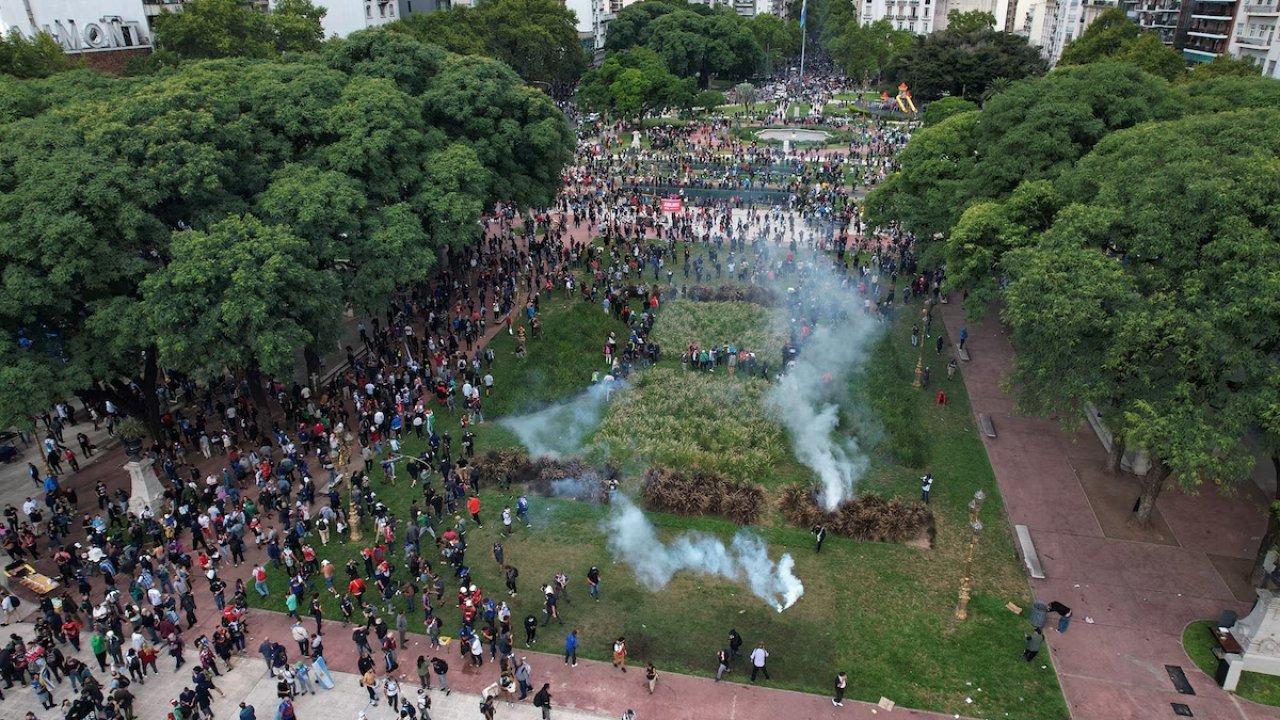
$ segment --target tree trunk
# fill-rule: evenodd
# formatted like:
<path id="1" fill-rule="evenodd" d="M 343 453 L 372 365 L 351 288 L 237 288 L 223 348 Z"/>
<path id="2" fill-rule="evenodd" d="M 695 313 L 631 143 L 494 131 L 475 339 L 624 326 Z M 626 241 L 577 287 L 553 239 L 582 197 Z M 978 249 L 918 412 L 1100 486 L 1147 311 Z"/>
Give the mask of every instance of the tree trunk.
<path id="1" fill-rule="evenodd" d="M 1126 446 L 1123 438 L 1119 433 L 1113 434 L 1111 446 L 1109 450 L 1105 466 L 1106 473 L 1116 475 L 1121 473 L 1121 465 L 1123 457 L 1126 451 Z"/>
<path id="2" fill-rule="evenodd" d="M 153 345 L 146 347 L 143 374 L 139 381 L 139 388 L 142 396 L 143 418 L 154 440 L 162 445 L 167 443 L 161 422 L 161 410 L 157 393 L 157 384 L 159 372 L 158 363 L 158 348 Z"/>
<path id="3" fill-rule="evenodd" d="M 260 412 L 265 416 L 270 417 L 271 413 L 267 395 L 264 386 L 260 367 L 254 362 L 245 367 L 245 375 L 250 387 L 250 392 Z"/>
<path id="4" fill-rule="evenodd" d="M 1280 540 L 1280 516 L 1277 512 L 1277 508 L 1280 507 L 1280 454 L 1273 452 L 1270 457 L 1276 477 L 1276 485 L 1272 502 L 1268 508 L 1267 527 L 1256 553 L 1252 571 L 1250 575 L 1250 581 L 1252 585 L 1257 586 L 1261 584 L 1264 573 L 1264 562 L 1271 549 L 1275 548 Z"/>
<path id="5" fill-rule="evenodd" d="M 1170 474 L 1169 469 L 1160 459 L 1153 459 L 1147 475 L 1141 479 L 1141 491 L 1138 507 L 1134 519 L 1135 523 L 1141 525 L 1149 524 L 1155 503 L 1162 490 L 1166 480 Z"/>
<path id="6" fill-rule="evenodd" d="M 321 371 L 321 358 L 317 352 L 312 347 L 308 346 L 304 348 L 304 357 L 307 375 L 307 385 L 310 386 L 313 392 L 318 392 L 322 384 Z"/>

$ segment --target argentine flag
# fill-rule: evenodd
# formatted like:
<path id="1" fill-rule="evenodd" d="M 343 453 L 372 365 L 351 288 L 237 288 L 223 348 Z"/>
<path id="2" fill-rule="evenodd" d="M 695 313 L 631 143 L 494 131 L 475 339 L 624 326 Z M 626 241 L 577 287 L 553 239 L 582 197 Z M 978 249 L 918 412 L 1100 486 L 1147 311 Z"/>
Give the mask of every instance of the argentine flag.
<path id="1" fill-rule="evenodd" d="M 802 6 L 799 23 L 801 28 L 803 29 L 806 27 L 807 5 L 807 0 L 802 0 Z"/>

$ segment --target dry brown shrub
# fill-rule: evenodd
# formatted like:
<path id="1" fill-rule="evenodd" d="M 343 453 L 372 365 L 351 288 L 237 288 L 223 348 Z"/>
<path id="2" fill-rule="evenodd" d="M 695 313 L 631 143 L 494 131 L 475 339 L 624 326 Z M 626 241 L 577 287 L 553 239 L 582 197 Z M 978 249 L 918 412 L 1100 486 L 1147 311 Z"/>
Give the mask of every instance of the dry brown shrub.
<path id="1" fill-rule="evenodd" d="M 594 468 L 578 458 L 555 459 L 543 457 L 533 459 L 521 449 L 488 450 L 474 459 L 471 465 L 485 484 L 501 486 L 504 480 L 513 485 L 525 485 L 531 493 L 546 496 L 564 497 L 603 504 L 608 504 L 612 490 L 617 487 L 620 476 L 618 468 L 607 465 L 602 469 Z"/>
<path id="2" fill-rule="evenodd" d="M 904 543 L 926 534 L 932 542 L 934 531 L 934 517 L 925 505 L 904 502 L 898 498 L 886 499 L 873 495 L 865 494 L 846 501 L 832 511 L 823 510 L 817 503 L 811 487 L 802 485 L 792 485 L 784 488 L 779 501 L 780 510 L 790 524 L 808 529 L 822 523 L 830 533 L 858 540 L 898 543 Z"/>
<path id="3" fill-rule="evenodd" d="M 755 524 L 765 503 L 764 491 L 759 485 L 728 479 L 722 476 L 703 473 L 686 474 L 666 468 L 654 467 L 647 472 L 642 487 L 642 497 L 647 508 L 651 510 L 688 516 L 721 515 L 741 525 Z"/>

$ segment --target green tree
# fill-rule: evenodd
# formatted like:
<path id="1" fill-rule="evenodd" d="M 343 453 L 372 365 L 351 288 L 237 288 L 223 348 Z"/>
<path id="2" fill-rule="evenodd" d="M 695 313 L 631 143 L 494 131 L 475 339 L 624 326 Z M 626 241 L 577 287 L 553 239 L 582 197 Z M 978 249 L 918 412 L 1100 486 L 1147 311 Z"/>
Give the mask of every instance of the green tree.
<path id="1" fill-rule="evenodd" d="M 333 273 L 320 268 L 308 242 L 291 233 L 286 226 L 268 225 L 251 215 L 226 217 L 205 231 L 177 232 L 172 239 L 173 260 L 143 281 L 141 289 L 145 308 L 164 365 L 195 369 L 244 368 L 260 405 L 266 405 L 260 374 L 289 377 L 294 367 L 296 349 L 333 343 L 341 307 L 332 301 L 338 290 Z"/>
<path id="2" fill-rule="evenodd" d="M 19 78 L 42 78 L 75 68 L 78 64 L 70 58 L 54 38 L 47 33 L 41 32 L 32 39 L 28 39 L 15 29 L 6 36 L 0 36 L 0 73 Z"/>
<path id="3" fill-rule="evenodd" d="M 164 11 L 154 19 L 155 44 L 157 48 L 173 54 L 182 60 L 237 57 L 258 58 L 271 57 L 276 51 L 274 34 L 268 14 L 254 9 L 248 0 L 191 0 L 183 4 L 181 12 Z"/>
<path id="4" fill-rule="evenodd" d="M 1116 8 L 1101 13 L 1080 36 L 1067 45 L 1059 62 L 1059 66 L 1082 65 L 1106 60 L 1131 63 L 1152 74 L 1172 81 L 1185 74 L 1185 63 L 1177 52 L 1167 47 L 1154 35 L 1144 32 L 1138 25 L 1128 18 L 1124 10 Z"/>
<path id="5" fill-rule="evenodd" d="M 1223 54 L 1216 57 L 1210 62 L 1196 64 L 1190 72 L 1185 74 L 1187 81 L 1194 82 L 1217 77 L 1232 77 L 1253 78 L 1260 75 L 1260 67 L 1253 60 L 1246 58 L 1235 58 Z"/>
<path id="6" fill-rule="evenodd" d="M 867 196 L 865 205 L 868 223 L 885 227 L 893 221 L 914 232 L 921 240 L 949 232 L 975 194 L 974 167 L 977 162 L 975 132 L 980 113 L 961 113 L 917 132 L 900 155 L 901 170 L 879 185 Z"/>
<path id="7" fill-rule="evenodd" d="M 506 63 L 527 80 L 564 83 L 576 81 L 586 66 L 587 59 L 578 36 L 576 15 L 560 0 L 489 0 L 478 7 L 479 19 L 486 30 L 486 43 L 489 56 Z"/>
<path id="8" fill-rule="evenodd" d="M 614 53 L 641 46 L 651 49 L 662 59 L 671 74 L 684 78 L 697 77 L 698 86 L 705 89 L 713 76 L 733 80 L 749 78 L 764 62 L 764 52 L 749 22 L 731 9 L 689 3 L 684 0 L 643 0 L 622 10 L 610 26 L 607 48 Z"/>
<path id="9" fill-rule="evenodd" d="M 487 0 L 474 8 L 461 6 L 446 11 L 413 14 L 389 26 L 390 30 L 407 34 L 422 42 L 439 45 L 452 52 L 464 55 L 480 55 L 503 61 L 526 80 L 543 83 L 571 83 L 577 79 L 587 65 L 587 58 L 578 36 L 576 15 L 558 0 Z"/>
<path id="10" fill-rule="evenodd" d="M 302 270 L 322 275 L 310 290 L 331 309 L 380 306 L 394 287 L 426 276 L 444 247 L 474 240 L 481 211 L 501 199 L 532 206 L 550 203 L 573 148 L 573 136 L 563 116 L 546 94 L 528 87 L 504 64 L 484 58 L 449 59 L 444 51 L 404 35 L 376 29 L 326 44 L 319 55 L 293 60 L 224 59 L 182 63 L 154 76 L 127 80 L 78 70 L 43 79 L 0 83 L 0 226 L 0 338 L 10 343 L 3 351 L 5 392 L 0 392 L 0 419 L 14 421 L 73 391 L 105 396 L 159 428 L 156 387 L 162 353 L 179 373 L 203 370 L 186 348 L 199 346 L 201 328 L 168 327 L 165 351 L 154 344 L 157 309 L 143 300 L 142 279 L 175 267 L 189 247 L 170 247 L 174 227 L 194 227 L 195 234 L 282 241 L 286 258 L 306 257 Z M 313 370 L 337 326 L 337 314 L 292 316 L 307 333 L 289 335 Z M 206 241 L 197 257 L 209 268 L 237 261 L 207 257 L 216 243 Z M 306 243 L 305 253 L 294 252 L 295 240 Z"/>
<path id="11" fill-rule="evenodd" d="M 387 26 L 389 30 L 406 33 L 421 42 L 435 44 L 451 52 L 463 55 L 486 55 L 488 48 L 486 29 L 478 12 L 469 6 L 461 5 L 449 10 L 425 13 L 415 13 Z"/>
<path id="12" fill-rule="evenodd" d="M 1016 80 L 1043 74 L 1047 68 L 1044 58 L 1020 36 L 991 30 L 956 32 L 949 29 L 916 38 L 913 44 L 894 57 L 885 74 L 889 79 L 908 83 L 915 97 L 926 102 L 947 95 L 964 97 L 975 101 L 981 98 L 989 85 L 998 78 Z"/>
<path id="13" fill-rule="evenodd" d="M 963 98 L 955 97 L 946 97 L 929 103 L 924 109 L 924 123 L 926 127 L 936 125 L 952 115 L 978 110 L 977 104 Z"/>
<path id="14" fill-rule="evenodd" d="M 726 103 L 726 99 L 724 94 L 718 91 L 710 90 L 703 90 L 697 94 L 694 100 L 694 106 L 701 109 L 708 114 L 715 112 L 718 108 Z"/>
<path id="15" fill-rule="evenodd" d="M 1185 111 L 1190 114 L 1217 112 L 1235 109 L 1254 108 L 1263 109 L 1280 107 L 1280 83 L 1273 79 L 1256 76 L 1247 77 L 1223 76 L 1205 78 L 1192 71 L 1187 82 L 1175 86 L 1175 93 L 1182 101 Z"/>
<path id="16" fill-rule="evenodd" d="M 791 57 L 799 53 L 801 45 L 801 30 L 797 21 L 787 20 L 768 13 L 762 13 L 754 17 L 746 23 L 761 50 L 761 64 L 758 70 L 765 75 L 772 75 L 774 71 Z"/>
<path id="17" fill-rule="evenodd" d="M 311 0 L 276 0 L 272 6 L 268 19 L 274 37 L 275 47 L 278 52 L 312 52 L 319 49 L 324 39 L 324 33 L 322 21 L 327 12 L 325 8 L 316 6 Z"/>
<path id="18" fill-rule="evenodd" d="M 865 88 L 880 79 L 884 71 L 896 57 L 912 45 L 914 40 L 912 33 L 894 28 L 890 22 L 882 19 L 863 26 L 855 20 L 846 24 L 842 32 L 831 37 L 827 44 L 828 51 L 846 74 L 861 81 Z"/>
<path id="19" fill-rule="evenodd" d="M 1146 449 L 1153 467 L 1144 479 L 1137 520 L 1146 521 L 1168 480 L 1191 493 L 1204 486 L 1227 489 L 1247 471 L 1252 457 L 1240 440 L 1263 416 L 1257 397 L 1270 389 L 1280 337 L 1280 303 L 1271 298 L 1258 302 L 1258 280 L 1280 274 L 1280 226 L 1273 222 L 1274 208 L 1280 206 L 1280 167 L 1270 161 L 1280 149 L 1274 129 L 1280 111 L 1250 110 L 1191 116 L 1169 122 L 1149 123 L 1108 135 L 1058 183 L 1060 192 L 1076 204 L 1059 213 L 1040 241 L 1009 251 L 1005 264 L 1011 275 L 1006 301 L 1018 351 L 1012 382 L 1020 395 L 1039 393 L 1038 410 L 1056 409 L 1078 420 L 1083 403 L 1111 409 L 1105 419 L 1123 443 Z M 1070 304 L 1101 295 L 1109 300 L 1087 319 L 1080 319 L 1087 310 Z M 1085 388 L 1078 379 L 1091 371 L 1099 377 L 1096 388 Z M 1060 268 L 1057 281 L 1044 276 L 1050 262 Z M 1036 390 L 1030 386 L 1053 376 Z"/>
<path id="20" fill-rule="evenodd" d="M 868 207 L 886 213 L 878 219 L 900 221 L 927 245 L 934 234 L 948 234 L 970 203 L 980 200 L 1003 200 L 1025 180 L 1056 180 L 1109 133 L 1155 119 L 1172 119 L 1184 111 L 1166 82 L 1128 65 L 1100 63 L 1059 69 L 1043 77 L 1014 83 L 1007 91 L 991 98 L 980 113 L 963 113 L 971 132 L 963 139 L 941 129 L 958 120 L 955 115 L 916 134 L 902 155 L 902 170 L 868 196 Z M 942 136 L 950 141 L 938 148 L 935 139 Z M 918 155 L 912 146 L 920 142 L 924 151 Z M 968 161 L 958 160 L 960 151 L 967 154 Z"/>
<path id="21" fill-rule="evenodd" d="M 946 29 L 959 33 L 966 33 L 995 30 L 996 25 L 996 18 L 991 12 L 975 10 L 963 12 L 952 8 L 947 15 Z"/>
<path id="22" fill-rule="evenodd" d="M 756 98 L 756 89 L 751 83 L 743 82 L 734 86 L 734 93 L 737 100 L 743 105 L 744 111 L 748 111 L 754 103 Z"/>
<path id="23" fill-rule="evenodd" d="M 691 107 L 696 96 L 696 87 L 692 78 L 679 78 L 668 71 L 664 63 L 652 49 L 640 47 L 628 51 L 609 54 L 600 68 L 585 73 L 579 89 L 579 102 L 586 109 L 628 117 L 642 117 L 650 112 L 670 107 Z"/>

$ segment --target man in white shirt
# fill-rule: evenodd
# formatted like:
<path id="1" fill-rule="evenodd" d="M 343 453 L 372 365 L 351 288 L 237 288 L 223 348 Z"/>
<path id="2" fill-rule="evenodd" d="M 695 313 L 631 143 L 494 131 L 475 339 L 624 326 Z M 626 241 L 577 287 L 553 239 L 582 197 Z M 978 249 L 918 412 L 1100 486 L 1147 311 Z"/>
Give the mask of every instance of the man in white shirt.
<path id="1" fill-rule="evenodd" d="M 754 682 L 758 673 L 763 673 L 766 680 L 771 679 L 767 670 L 766 663 L 769 652 L 765 650 L 764 643 L 760 642 L 757 647 L 750 655 L 750 659 L 752 663 L 751 681 Z"/>

